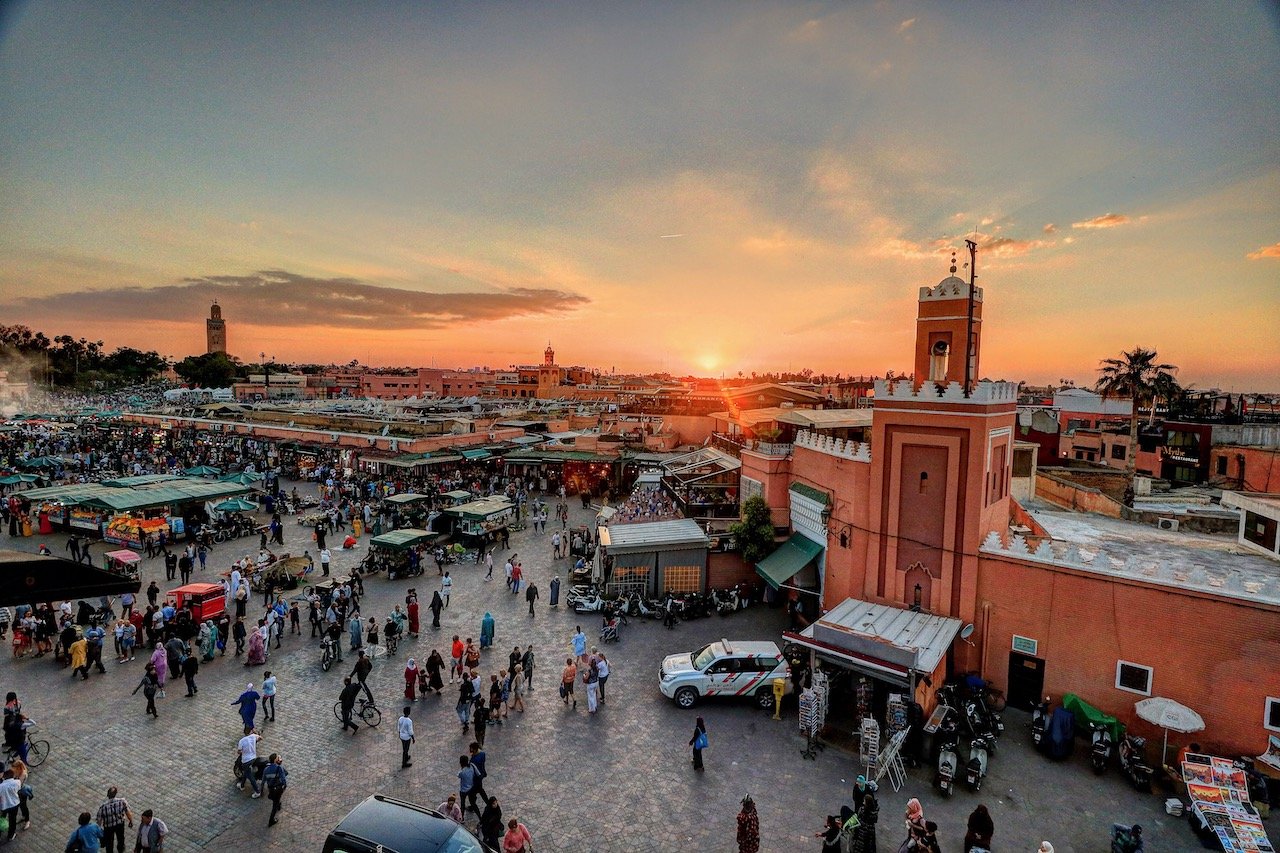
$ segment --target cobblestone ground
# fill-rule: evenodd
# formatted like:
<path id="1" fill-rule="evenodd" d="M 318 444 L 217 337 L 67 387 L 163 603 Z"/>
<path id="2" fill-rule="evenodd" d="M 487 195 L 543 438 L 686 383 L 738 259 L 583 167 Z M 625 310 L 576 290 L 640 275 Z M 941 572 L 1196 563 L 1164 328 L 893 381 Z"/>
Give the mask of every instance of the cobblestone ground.
<path id="1" fill-rule="evenodd" d="M 547 583 L 567 563 L 551 561 L 549 538 L 522 531 L 510 543 L 543 596 L 531 620 L 523 596 L 506 593 L 499 561 L 494 582 L 482 582 L 483 569 L 472 564 L 455 567 L 453 597 L 439 630 L 432 630 L 426 604 L 438 582 L 433 564 L 426 576 L 402 581 L 367 579 L 363 613 L 384 616 L 412 584 L 423 598 L 423 634 L 392 658 L 378 657 L 371 683 L 384 713 L 382 726 L 353 735 L 342 733 L 332 711 L 346 668 L 321 672 L 316 640 L 288 636 L 267 665 L 279 677 L 278 722 L 265 724 L 261 752 L 281 751 L 291 780 L 280 824 L 267 829 L 268 803 L 235 789 L 229 769 L 242 728 L 236 709 L 229 705 L 249 681 L 261 683 L 261 668 L 248 669 L 229 655 L 201 667 L 196 699 L 175 685 L 159 703 L 158 721 L 143 716 L 143 696 L 129 696 L 142 673 L 143 659 L 121 666 L 107 659 L 107 673 L 81 683 L 47 658 L 0 661 L 0 685 L 18 691 L 52 747 L 51 757 L 34 774 L 33 828 L 18 835 L 12 849 L 60 852 L 80 810 L 96 810 L 108 785 L 117 784 L 136 813 L 151 807 L 172 829 L 170 850 L 319 851 L 327 832 L 362 798 L 377 791 L 435 807 L 455 788 L 457 759 L 471 739 L 460 732 L 451 691 L 413 702 L 418 737 L 411 769 L 401 770 L 394 722 L 402 703 L 404 658 L 440 649 L 445 658 L 452 634 L 477 637 L 484 612 L 496 617 L 496 647 L 486 652 L 482 672 L 498 672 L 512 646 L 534 643 L 539 662 L 526 712 L 488 730 L 489 792 L 499 797 L 506 816 L 517 816 L 529 826 L 539 850 L 734 851 L 734 817 L 744 793 L 759 804 L 763 851 L 816 850 L 824 816 L 847 801 L 849 784 L 858 771 L 856 757 L 829 747 L 815 762 L 802 759 L 793 706 L 780 723 L 747 703 L 703 705 L 711 742 L 703 775 L 692 772 L 687 745 L 695 712 L 682 712 L 656 690 L 661 656 L 719 638 L 778 639 L 781 614 L 762 608 L 667 629 L 635 619 L 608 651 L 613 667 L 607 702 L 595 716 L 561 705 L 554 687 L 576 623 L 594 639 L 599 619 L 547 607 Z M 959 851 L 966 816 L 979 800 L 988 804 L 997 824 L 996 850 L 1031 851 L 1046 837 L 1062 852 L 1106 850 L 1111 821 L 1139 821 L 1147 828 L 1148 850 L 1192 849 L 1195 842 L 1183 822 L 1164 816 L 1158 798 L 1136 796 L 1114 772 L 1099 780 L 1088 771 L 1085 757 L 1053 766 L 1026 748 L 1026 718 L 1010 711 L 1009 728 L 981 796 L 961 792 L 946 802 L 937 797 L 924 770 L 913 771 L 901 793 L 882 786 L 881 849 L 897 849 L 905 800 L 914 793 L 941 828 L 942 849 Z M 257 542 L 243 540 L 218 546 L 209 563 L 209 577 Z M 288 524 L 285 550 L 297 553 L 312 545 L 304 528 Z M 363 545 L 355 552 L 334 552 L 337 573 L 364 556 Z M 164 586 L 162 562 L 146 560 L 143 585 L 154 577 Z M 39 540 L 6 540 L 0 546 L 34 550 Z M 572 501 L 572 525 L 589 519 Z M 61 538 L 43 537 L 57 552 Z"/>

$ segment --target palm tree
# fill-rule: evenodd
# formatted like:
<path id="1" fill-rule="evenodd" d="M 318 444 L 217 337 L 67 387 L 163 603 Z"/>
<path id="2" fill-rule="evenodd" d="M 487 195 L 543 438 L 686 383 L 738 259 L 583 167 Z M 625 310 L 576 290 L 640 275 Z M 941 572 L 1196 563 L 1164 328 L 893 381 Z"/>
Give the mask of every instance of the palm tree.
<path id="1" fill-rule="evenodd" d="M 1125 397 L 1132 399 L 1129 448 L 1126 459 L 1126 473 L 1131 481 L 1135 475 L 1138 440 L 1139 408 L 1145 402 L 1149 401 L 1154 410 L 1156 394 L 1169 399 L 1178 387 L 1173 375 L 1178 370 L 1175 365 L 1156 362 L 1158 355 L 1155 350 L 1137 347 L 1132 351 L 1122 352 L 1121 357 L 1104 359 L 1095 388 L 1104 398 Z"/>

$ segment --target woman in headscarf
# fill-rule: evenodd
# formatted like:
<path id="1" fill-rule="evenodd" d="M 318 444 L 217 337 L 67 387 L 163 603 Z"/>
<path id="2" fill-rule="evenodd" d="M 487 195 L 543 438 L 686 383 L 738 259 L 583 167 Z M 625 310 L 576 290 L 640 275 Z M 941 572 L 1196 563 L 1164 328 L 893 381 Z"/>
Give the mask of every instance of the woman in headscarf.
<path id="1" fill-rule="evenodd" d="M 363 644 L 361 621 L 357 618 L 353 618 L 348 620 L 348 628 L 350 648 L 353 652 L 361 648 Z"/>
<path id="2" fill-rule="evenodd" d="M 492 646 L 495 632 L 495 621 L 490 612 L 486 612 L 482 620 L 480 635 L 480 646 L 482 649 Z"/>
<path id="3" fill-rule="evenodd" d="M 416 638 L 418 636 L 420 627 L 419 612 L 419 605 L 415 588 L 410 588 L 406 597 L 406 602 L 408 617 L 408 633 Z"/>
<path id="4" fill-rule="evenodd" d="M 739 853 L 758 853 L 760 846 L 758 816 L 754 802 L 751 797 L 747 796 L 742 801 L 742 807 L 737 817 L 737 840 Z"/>
<path id="5" fill-rule="evenodd" d="M 380 629 L 375 617 L 371 616 L 367 622 L 367 635 L 366 640 L 368 645 L 373 646 L 377 646 L 380 633 Z"/>
<path id="6" fill-rule="evenodd" d="M 928 833 L 920 801 L 916 798 L 911 798 L 907 804 L 905 814 L 905 825 L 908 832 L 908 841 L 915 841 L 917 847 L 925 846 Z"/>
<path id="7" fill-rule="evenodd" d="M 212 620 L 207 620 L 202 624 L 199 642 L 202 653 L 202 658 L 204 662 L 212 661 L 216 655 L 219 636 L 218 629 Z"/>
<path id="8" fill-rule="evenodd" d="M 702 752 L 707 746 L 707 738 L 705 720 L 699 715 L 695 722 L 695 727 L 689 744 L 692 749 L 692 761 L 694 770 L 704 770 Z"/>
<path id="9" fill-rule="evenodd" d="M 967 830 L 964 841 L 964 853 L 969 853 L 974 847 L 990 851 L 992 837 L 994 833 L 994 824 L 985 804 L 979 804 L 968 817 Z"/>
<path id="10" fill-rule="evenodd" d="M 248 651 L 245 666 L 260 665 L 265 664 L 267 659 L 265 643 L 261 631 L 257 630 L 253 630 L 249 632 L 248 641 Z"/>
<path id="11" fill-rule="evenodd" d="M 438 650 L 433 649 L 426 661 L 420 673 L 421 680 L 420 684 L 423 694 L 428 690 L 434 690 L 437 694 L 441 693 L 443 688 L 442 673 L 444 666 L 444 661 Z"/>
<path id="12" fill-rule="evenodd" d="M 260 695 L 254 688 L 253 684 L 249 683 L 242 694 L 230 704 L 240 706 L 240 713 L 244 726 L 244 734 L 248 734 L 253 730 Z"/>
<path id="13" fill-rule="evenodd" d="M 444 606 L 443 600 L 438 589 L 433 594 L 432 600 L 429 606 L 433 617 L 432 627 L 438 628 L 441 627 L 440 618 L 441 612 Z"/>
<path id="14" fill-rule="evenodd" d="M 411 701 L 415 700 L 419 673 L 418 667 L 415 659 L 410 657 L 407 662 L 404 672 L 404 677 L 406 685 L 404 693 L 405 699 Z"/>
<path id="15" fill-rule="evenodd" d="M 852 850 L 856 853 L 876 853 L 876 824 L 878 820 L 879 805 L 876 796 L 877 786 L 875 782 L 867 780 L 864 775 L 859 775 L 855 783 L 853 794 L 857 824 L 853 831 Z"/>
<path id="16" fill-rule="evenodd" d="M 155 670 L 155 674 L 158 688 L 158 695 L 164 697 L 164 687 L 168 672 L 167 655 L 164 646 L 160 643 L 156 643 L 150 661 Z"/>

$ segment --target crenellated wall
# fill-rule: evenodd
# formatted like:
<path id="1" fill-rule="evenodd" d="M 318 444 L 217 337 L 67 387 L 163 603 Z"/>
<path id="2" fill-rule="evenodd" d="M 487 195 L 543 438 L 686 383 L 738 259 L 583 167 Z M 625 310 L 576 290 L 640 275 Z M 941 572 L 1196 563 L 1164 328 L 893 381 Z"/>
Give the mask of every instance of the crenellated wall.
<path id="1" fill-rule="evenodd" d="M 941 401 L 974 404 L 1001 404 L 1017 402 L 1018 388 L 1017 383 L 998 381 L 983 381 L 976 383 L 971 394 L 965 396 L 962 383 L 956 382 L 945 383 L 923 382 L 917 391 L 912 382 L 904 380 L 892 382 L 875 380 L 875 401 Z"/>
<path id="2" fill-rule="evenodd" d="M 853 461 L 871 463 L 871 448 L 869 443 L 836 438 L 803 430 L 797 433 L 793 444 L 819 452 Z"/>

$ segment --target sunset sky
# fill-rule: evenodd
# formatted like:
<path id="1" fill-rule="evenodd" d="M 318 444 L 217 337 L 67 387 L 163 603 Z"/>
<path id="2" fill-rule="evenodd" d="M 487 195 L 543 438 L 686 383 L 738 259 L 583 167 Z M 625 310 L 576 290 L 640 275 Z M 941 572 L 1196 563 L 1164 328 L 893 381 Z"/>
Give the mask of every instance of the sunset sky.
<path id="1" fill-rule="evenodd" d="M 494 367 L 537 360 L 549 339 L 563 364 L 709 374 L 804 368 L 849 374 L 910 370 L 916 291 L 946 276 L 950 250 L 976 232 L 986 314 L 982 374 L 993 378 L 1091 381 L 1099 359 L 1137 345 L 1156 348 L 1192 386 L 1280 391 L 1280 21 L 1275 3 L 392 3 L 27 3 L 0 11 L 0 320 L 183 356 L 201 351 L 210 300 L 222 303 L 233 355 L 295 360 Z"/>

